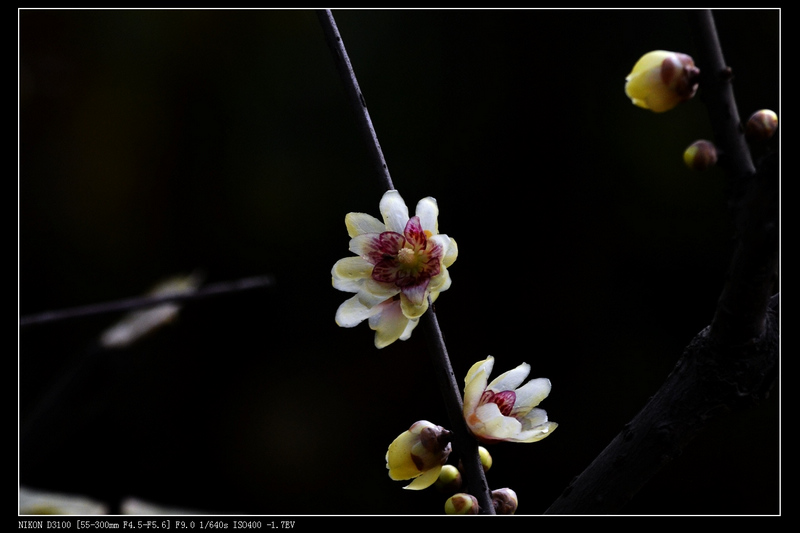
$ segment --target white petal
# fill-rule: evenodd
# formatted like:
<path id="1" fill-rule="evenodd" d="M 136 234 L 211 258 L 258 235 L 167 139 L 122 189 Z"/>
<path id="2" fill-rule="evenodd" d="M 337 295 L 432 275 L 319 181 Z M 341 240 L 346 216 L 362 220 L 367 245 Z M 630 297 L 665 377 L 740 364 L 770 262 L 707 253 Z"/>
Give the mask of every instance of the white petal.
<path id="1" fill-rule="evenodd" d="M 409 219 L 408 209 L 404 201 L 397 190 L 389 190 L 383 196 L 380 202 L 380 211 L 388 231 L 393 231 L 402 234 Z"/>
<path id="2" fill-rule="evenodd" d="M 434 235 L 438 235 L 438 217 L 439 211 L 437 201 L 432 197 L 426 197 L 418 202 L 416 207 L 415 214 L 419 216 L 422 228 L 429 231 Z"/>
<path id="3" fill-rule="evenodd" d="M 381 233 L 386 231 L 386 226 L 376 218 L 368 214 L 355 212 L 346 214 L 345 221 L 348 233 L 351 238 L 365 233 Z"/>
<path id="4" fill-rule="evenodd" d="M 348 279 L 340 278 L 334 275 L 332 278 L 332 284 L 335 289 L 345 292 L 356 293 L 362 290 L 363 280 L 352 280 Z"/>
<path id="5" fill-rule="evenodd" d="M 376 243 L 380 234 L 370 233 L 354 236 L 349 242 L 349 250 L 359 256 L 363 257 L 367 257 L 376 250 Z"/>
<path id="6" fill-rule="evenodd" d="M 442 258 L 441 262 L 444 267 L 449 267 L 454 263 L 458 255 L 458 249 L 455 240 L 443 234 L 441 235 L 435 235 L 430 238 L 432 240 L 442 248 Z"/>
<path id="7" fill-rule="evenodd" d="M 372 307 L 380 303 L 392 298 L 400 292 L 398 288 L 392 284 L 384 283 L 376 281 L 371 278 L 367 278 L 362 284 L 358 296 L 361 303 L 369 307 Z"/>
<path id="8" fill-rule="evenodd" d="M 488 403 L 480 406 L 475 412 L 481 422 L 483 427 L 479 434 L 483 436 L 500 440 L 505 440 L 513 438 L 520 433 L 522 427 L 519 421 L 511 417 L 507 417 L 502 415 L 497 404 L 493 403 Z"/>
<path id="9" fill-rule="evenodd" d="M 551 388 L 551 384 L 548 378 L 538 378 L 530 381 L 516 390 L 516 400 L 514 410 L 515 414 L 519 412 L 527 412 L 528 409 L 535 407 L 549 395 Z"/>
<path id="10" fill-rule="evenodd" d="M 496 392 L 515 389 L 523 382 L 530 372 L 530 365 L 526 363 L 522 363 L 522 364 L 510 371 L 504 373 L 499 376 L 490 383 L 489 383 L 488 388 Z"/>
<path id="11" fill-rule="evenodd" d="M 529 430 L 523 431 L 513 439 L 516 442 L 527 443 L 540 441 L 548 436 L 557 428 L 558 424 L 553 422 L 547 422 Z"/>
<path id="12" fill-rule="evenodd" d="M 375 346 L 380 349 L 398 340 L 405 330 L 408 324 L 408 320 L 402 313 L 400 309 L 399 301 L 392 300 L 375 307 L 380 311 L 369 318 L 369 324 L 370 328 L 376 331 L 375 340 Z"/>
<path id="13" fill-rule="evenodd" d="M 428 308 L 428 302 L 427 297 L 423 294 L 420 295 L 419 301 L 417 304 L 407 296 L 407 292 L 401 292 L 401 308 L 403 313 L 407 318 L 412 319 L 418 318 L 423 315 Z M 423 292 L 421 288 L 418 292 Z"/>
<path id="14" fill-rule="evenodd" d="M 449 273 L 445 267 L 442 267 L 439 274 L 432 278 L 431 279 L 427 289 L 431 292 L 432 299 L 434 293 L 442 292 L 446 290 L 450 287 L 451 283 L 451 279 Z"/>
<path id="15" fill-rule="evenodd" d="M 449 267 L 454 263 L 457 258 L 458 254 L 458 248 L 455 240 L 449 237 L 450 243 L 446 249 L 444 255 L 442 259 L 442 263 L 445 267 Z"/>
<path id="16" fill-rule="evenodd" d="M 405 329 L 398 339 L 402 340 L 408 340 L 410 337 L 413 331 L 419 323 L 419 318 L 415 319 L 409 319 L 408 323 Z"/>
<path id="17" fill-rule="evenodd" d="M 334 287 L 341 290 L 345 290 L 337 286 L 337 282 L 343 283 L 347 281 L 359 281 L 370 278 L 372 273 L 373 265 L 367 261 L 360 257 L 350 257 L 339 260 L 335 263 L 331 271 Z"/>
<path id="18" fill-rule="evenodd" d="M 524 430 L 529 430 L 542 425 L 548 422 L 548 419 L 546 411 L 540 408 L 534 408 L 527 413 L 524 418 L 520 419 Z"/>
<path id="19" fill-rule="evenodd" d="M 359 301 L 356 295 L 341 304 L 337 310 L 335 317 L 336 324 L 342 327 L 353 327 L 370 317 L 376 311 L 365 306 Z"/>

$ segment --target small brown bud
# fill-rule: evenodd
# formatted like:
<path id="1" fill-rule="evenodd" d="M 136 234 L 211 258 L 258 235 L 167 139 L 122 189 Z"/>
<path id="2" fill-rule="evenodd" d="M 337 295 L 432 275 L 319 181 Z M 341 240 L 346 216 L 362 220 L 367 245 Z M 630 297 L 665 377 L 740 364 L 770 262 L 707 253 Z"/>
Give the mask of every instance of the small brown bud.
<path id="1" fill-rule="evenodd" d="M 748 120 L 745 127 L 745 135 L 748 141 L 753 142 L 764 142 L 770 139 L 774 134 L 777 129 L 778 123 L 778 118 L 776 113 L 767 109 L 763 109 L 754 113 Z"/>
<path id="2" fill-rule="evenodd" d="M 692 170 L 702 171 L 715 165 L 717 161 L 717 150 L 712 142 L 705 140 L 698 140 L 687 148 L 683 155 L 684 161 L 688 167 Z"/>
<path id="3" fill-rule="evenodd" d="M 514 514 L 518 505 L 518 501 L 516 493 L 509 488 L 493 490 L 491 494 L 495 509 L 496 514 L 501 515 L 505 515 Z"/>

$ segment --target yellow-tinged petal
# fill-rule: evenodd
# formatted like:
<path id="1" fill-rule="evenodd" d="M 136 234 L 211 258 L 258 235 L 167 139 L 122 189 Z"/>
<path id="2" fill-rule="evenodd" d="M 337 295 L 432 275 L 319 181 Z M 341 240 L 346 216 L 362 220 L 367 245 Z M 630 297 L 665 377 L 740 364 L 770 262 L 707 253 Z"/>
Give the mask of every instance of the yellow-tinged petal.
<path id="1" fill-rule="evenodd" d="M 478 406 L 482 395 L 486 387 L 488 380 L 488 376 L 493 368 L 494 358 L 490 355 L 486 360 L 480 361 L 471 367 L 465 379 L 465 387 L 463 403 L 464 407 L 464 414 L 473 413 Z"/>
<path id="2" fill-rule="evenodd" d="M 428 310 L 428 303 L 427 298 L 424 298 L 417 304 L 411 301 L 405 294 L 401 292 L 400 298 L 402 313 L 408 318 L 418 318 Z"/>
<path id="3" fill-rule="evenodd" d="M 401 312 L 399 301 L 391 300 L 380 305 L 380 311 L 369 317 L 369 327 L 376 332 L 375 337 L 375 346 L 380 349 L 391 344 L 403 336 L 406 332 L 410 320 Z"/>
<path id="4" fill-rule="evenodd" d="M 413 490 L 421 490 L 429 487 L 435 483 L 442 469 L 442 465 L 438 465 L 426 471 L 416 478 L 408 485 L 404 487 L 404 489 Z"/>
<path id="5" fill-rule="evenodd" d="M 452 281 L 446 268 L 442 267 L 440 274 L 432 278 L 428 288 L 431 294 L 430 295 L 433 302 L 438 297 L 439 293 L 449 289 Z"/>
<path id="6" fill-rule="evenodd" d="M 458 249 L 456 241 L 452 238 L 449 238 L 450 244 L 447 248 L 443 257 L 442 261 L 443 267 L 450 267 L 454 263 L 457 258 L 458 254 Z"/>
<path id="7" fill-rule="evenodd" d="M 488 356 L 487 359 L 478 362 L 473 365 L 468 372 L 464 382 L 467 384 L 475 379 L 475 378 L 479 373 L 490 374 L 493 367 L 494 359 L 492 356 Z"/>
<path id="8" fill-rule="evenodd" d="M 352 238 L 362 234 L 371 233 L 381 233 L 386 231 L 386 225 L 376 218 L 368 214 L 354 212 L 346 215 L 345 220 L 346 227 L 349 235 Z"/>
<path id="9" fill-rule="evenodd" d="M 398 436 L 389 447 L 386 456 L 387 466 L 390 478 L 394 480 L 407 480 L 420 475 L 421 471 L 415 464 L 411 458 L 411 452 L 412 448 L 418 441 L 418 435 L 406 431 Z"/>
<path id="10" fill-rule="evenodd" d="M 334 287 L 337 281 L 352 280 L 360 280 L 370 278 L 374 266 L 360 256 L 344 258 L 336 262 L 332 270 L 332 275 L 334 279 Z"/>

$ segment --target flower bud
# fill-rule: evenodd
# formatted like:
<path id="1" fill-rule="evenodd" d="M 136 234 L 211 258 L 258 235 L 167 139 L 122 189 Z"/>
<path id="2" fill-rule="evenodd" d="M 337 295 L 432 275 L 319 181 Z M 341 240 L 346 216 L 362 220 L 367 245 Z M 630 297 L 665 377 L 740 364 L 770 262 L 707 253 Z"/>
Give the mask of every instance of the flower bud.
<path id="1" fill-rule="evenodd" d="M 462 477 L 460 472 L 454 465 L 444 465 L 434 485 L 436 489 L 445 494 L 453 494 L 459 491 L 462 485 Z"/>
<path id="2" fill-rule="evenodd" d="M 514 514 L 518 505 L 518 501 L 516 493 L 511 488 L 504 488 L 492 491 L 491 495 L 495 508 L 495 513 L 499 515 L 507 515 Z"/>
<path id="3" fill-rule="evenodd" d="M 698 140 L 688 147 L 683 154 L 684 161 L 688 167 L 692 170 L 702 171 L 715 165 L 717 161 L 717 151 L 715 145 L 709 141 L 705 140 Z"/>
<path id="4" fill-rule="evenodd" d="M 416 422 L 406 431 L 397 437 L 389 447 L 386 456 L 386 466 L 389 471 L 390 478 L 394 480 L 401 480 L 414 479 L 405 489 L 420 490 L 428 487 L 436 481 L 452 449 L 450 441 L 451 433 L 442 427 L 423 420 Z"/>
<path id="5" fill-rule="evenodd" d="M 464 493 L 458 493 L 449 498 L 445 503 L 445 513 L 449 515 L 473 515 L 478 514 L 479 510 L 478 500 L 474 496 Z"/>
<path id="6" fill-rule="evenodd" d="M 661 50 L 656 50 L 646 54 L 639 59 L 626 79 L 625 92 L 635 105 L 658 113 L 666 111 L 671 109 L 680 103 L 693 97 L 698 87 L 699 70 L 691 57 L 685 54 Z"/>
<path id="7" fill-rule="evenodd" d="M 478 449 L 481 462 L 485 474 L 491 467 L 493 463 L 492 458 L 488 450 L 482 446 L 479 446 Z"/>
<path id="8" fill-rule="evenodd" d="M 745 134 L 748 141 L 755 142 L 764 142 L 770 139 L 774 134 L 777 129 L 778 123 L 778 118 L 776 113 L 767 109 L 763 109 L 754 113 L 748 120 L 745 127 Z"/>

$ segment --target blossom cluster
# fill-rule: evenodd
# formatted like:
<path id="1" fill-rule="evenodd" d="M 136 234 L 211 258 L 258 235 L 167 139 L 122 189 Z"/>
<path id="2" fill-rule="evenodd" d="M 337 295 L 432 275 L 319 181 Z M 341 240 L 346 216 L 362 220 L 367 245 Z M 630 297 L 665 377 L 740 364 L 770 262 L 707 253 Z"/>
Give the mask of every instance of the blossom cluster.
<path id="1" fill-rule="evenodd" d="M 540 441 L 552 433 L 558 425 L 548 420 L 546 411 L 536 406 L 550 394 L 551 382 L 545 378 L 533 379 L 522 385 L 530 371 L 530 365 L 524 363 L 488 382 L 495 359 L 490 357 L 473 365 L 465 379 L 463 414 L 472 435 L 481 443 L 490 444 L 502 441 L 523 443 Z M 415 423 L 392 442 L 386 454 L 386 466 L 392 480 L 412 480 L 406 489 L 421 490 L 438 482 L 451 487 L 457 475 L 452 469 L 445 471 L 446 462 L 452 450 L 449 431 L 423 419 Z M 447 514 L 471 514 L 477 511 L 477 502 L 472 496 L 455 494 L 446 505 Z M 516 508 L 516 494 L 508 488 L 492 493 L 496 507 L 511 515 Z M 491 456 L 481 446 L 481 460 L 486 470 L 492 465 Z"/>
<path id="2" fill-rule="evenodd" d="M 338 260 L 331 270 L 333 288 L 354 294 L 339 306 L 334 318 L 341 327 L 353 327 L 366 320 L 375 333 L 374 342 L 377 348 L 383 348 L 398 340 L 407 340 L 430 304 L 452 285 L 448 270 L 459 254 L 454 238 L 439 233 L 438 222 L 439 209 L 435 199 L 430 196 L 419 201 L 413 217 L 397 190 L 389 190 L 382 197 L 379 205 L 382 221 L 366 213 L 352 212 L 346 215 L 345 224 L 350 238 L 349 250 L 355 255 Z M 524 363 L 489 382 L 495 359 L 490 356 L 471 367 L 465 378 L 463 416 L 471 435 L 482 444 L 501 442 L 535 442 L 548 437 L 557 426 L 538 405 L 549 395 L 551 384 L 547 378 L 532 379 L 523 385 L 530 372 L 530 365 Z M 439 489 L 455 493 L 460 488 L 461 478 L 458 469 L 446 463 L 452 451 L 451 431 L 424 419 L 414 423 L 391 443 L 385 455 L 386 465 L 390 479 L 410 481 L 405 489 L 420 490 L 436 484 Z M 444 508 L 448 514 L 475 514 L 479 511 L 477 500 L 469 494 L 454 493 Z M 492 499 L 497 513 L 513 514 L 517 506 L 516 492 L 506 488 L 493 491 Z M 480 457 L 485 471 L 493 464 L 488 451 L 480 446 Z"/>

